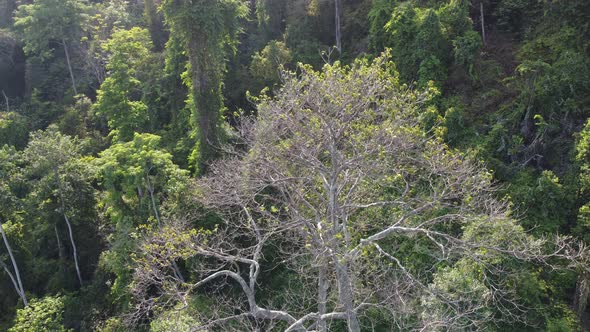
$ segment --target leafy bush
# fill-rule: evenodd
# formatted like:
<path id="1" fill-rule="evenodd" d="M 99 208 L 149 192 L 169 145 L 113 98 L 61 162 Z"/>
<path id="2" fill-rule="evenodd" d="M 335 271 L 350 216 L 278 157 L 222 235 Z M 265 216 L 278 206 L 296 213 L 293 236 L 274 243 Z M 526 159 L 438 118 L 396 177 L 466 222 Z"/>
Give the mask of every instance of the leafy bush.
<path id="1" fill-rule="evenodd" d="M 63 297 L 57 296 L 47 296 L 39 300 L 31 300 L 29 306 L 18 310 L 14 326 L 7 331 L 12 332 L 22 332 L 43 331 L 66 332 L 70 331 L 63 326 L 63 314 L 64 306 Z"/>

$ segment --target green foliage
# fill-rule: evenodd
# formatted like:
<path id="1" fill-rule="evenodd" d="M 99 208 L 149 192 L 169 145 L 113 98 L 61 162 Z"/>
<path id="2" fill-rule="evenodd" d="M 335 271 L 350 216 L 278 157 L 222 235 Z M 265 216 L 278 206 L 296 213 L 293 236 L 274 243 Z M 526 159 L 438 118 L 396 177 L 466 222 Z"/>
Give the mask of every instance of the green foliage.
<path id="1" fill-rule="evenodd" d="M 522 47 L 518 51 L 517 56 L 524 61 L 540 61 L 548 63 L 554 63 L 565 52 L 573 52 L 575 53 L 584 52 L 582 37 L 578 31 L 571 27 L 566 26 L 554 31 L 548 31 L 545 33 L 523 43 Z"/>
<path id="2" fill-rule="evenodd" d="M 256 17 L 260 28 L 263 32 L 267 40 L 275 39 L 281 36 L 282 34 L 284 22 L 286 18 L 288 0 L 256 0 Z"/>
<path id="3" fill-rule="evenodd" d="M 63 135 L 59 132 L 55 126 L 51 126 L 45 131 L 37 131 L 31 134 L 30 141 L 25 150 L 24 155 L 25 159 L 29 161 L 31 166 L 30 169 L 34 174 L 51 174 L 56 169 L 58 170 L 69 162 L 76 159 L 80 156 L 81 146 L 78 139 Z"/>
<path id="4" fill-rule="evenodd" d="M 108 213 L 114 223 L 134 221 L 134 225 L 145 223 L 149 215 L 156 212 L 152 204 L 159 206 L 165 197 L 177 195 L 181 193 L 185 185 L 187 173 L 172 163 L 172 156 L 159 148 L 160 137 L 149 134 L 135 134 L 133 142 L 119 143 L 102 152 L 96 162 L 100 173 L 101 183 L 107 190 L 104 202 L 109 207 Z"/>
<path id="5" fill-rule="evenodd" d="M 15 184 L 13 177 L 16 170 L 16 163 L 18 159 L 18 156 L 14 148 L 5 145 L 0 148 L 0 211 L 3 215 L 10 210 L 10 208 L 14 203 L 15 198 L 11 186 Z"/>
<path id="6" fill-rule="evenodd" d="M 573 231 L 574 234 L 582 239 L 586 242 L 590 242 L 590 204 L 587 203 L 579 208 L 577 218 L 576 225 Z"/>
<path id="7" fill-rule="evenodd" d="M 374 0 L 368 16 L 370 26 L 369 30 L 370 42 L 370 47 L 377 52 L 382 52 L 389 43 L 388 40 L 389 36 L 385 32 L 384 28 L 390 19 L 395 5 L 396 0 Z"/>
<path id="8" fill-rule="evenodd" d="M 132 141 L 124 143 L 117 143 L 100 153 L 100 158 L 96 159 L 95 163 L 100 173 L 101 183 L 107 190 L 106 202 L 113 209 L 119 210 L 116 215 L 132 207 L 138 208 L 142 206 L 147 210 L 152 209 L 146 201 L 150 200 L 149 193 L 153 191 L 158 204 L 167 196 L 173 196 L 182 193 L 187 177 L 187 172 L 178 168 L 172 161 L 172 156 L 167 152 L 160 149 L 160 137 L 152 134 L 140 134 L 136 133 Z M 120 219 L 115 216 L 115 220 Z"/>
<path id="9" fill-rule="evenodd" d="M 170 119 L 168 127 L 163 136 L 163 143 L 167 146 L 172 147 L 168 150 L 173 154 L 175 163 L 187 169 L 188 156 L 195 143 L 190 136 L 191 128 L 190 119 L 192 102 L 187 101 L 188 89 L 187 85 L 183 83 L 182 76 L 186 74 L 188 60 L 181 41 L 173 35 L 167 42 L 165 50 L 166 54 L 164 71 L 166 75 L 164 79 L 164 91 L 168 91 L 167 102 L 165 106 L 170 114 Z"/>
<path id="10" fill-rule="evenodd" d="M 117 29 L 125 29 L 135 25 L 134 19 L 130 12 L 128 2 L 123 0 L 108 0 L 95 4 L 95 13 L 92 19 L 92 27 L 93 39 L 99 41 L 104 41 L 110 38 L 113 31 Z"/>
<path id="11" fill-rule="evenodd" d="M 52 42 L 78 42 L 82 36 L 84 22 L 87 18 L 87 7 L 84 1 L 74 0 L 35 0 L 32 4 L 28 4 L 19 6 L 15 14 L 15 28 L 19 29 L 24 39 L 24 51 L 30 54 L 38 54 L 44 59 L 49 58 L 52 53 Z"/>
<path id="12" fill-rule="evenodd" d="M 167 312 L 161 314 L 157 319 L 153 320 L 150 324 L 150 332 L 167 332 L 171 331 L 180 332 L 189 332 L 194 331 L 194 326 L 197 326 L 197 321 L 185 310 L 177 310 L 179 311 L 173 309 Z"/>
<path id="13" fill-rule="evenodd" d="M 103 136 L 100 130 L 105 126 L 101 118 L 96 115 L 93 109 L 93 103 L 88 97 L 78 96 L 74 105 L 66 108 L 65 113 L 60 116 L 57 122 L 58 127 L 60 132 L 71 137 L 77 137 L 84 141 L 84 148 L 88 154 L 93 154 L 104 149 L 107 143 L 107 138 Z"/>
<path id="14" fill-rule="evenodd" d="M 135 242 L 138 237 L 137 227 L 150 227 L 161 226 L 160 213 L 161 206 L 165 199 L 175 202 L 180 201 L 182 195 L 188 179 L 187 171 L 179 169 L 172 161 L 172 155 L 160 149 L 160 137 L 152 134 L 140 134 L 136 133 L 132 141 L 124 143 L 117 143 L 100 153 L 100 158 L 96 159 L 95 164 L 98 169 L 101 184 L 105 190 L 102 202 L 113 230 L 108 239 L 112 247 L 101 255 L 101 263 L 107 270 L 115 273 L 117 278 L 112 287 L 112 291 L 115 298 L 120 297 L 118 301 L 124 301 L 129 296 L 125 292 L 130 279 L 131 267 L 129 254 L 134 251 Z"/>
<path id="15" fill-rule="evenodd" d="M 50 291 L 69 290 L 75 288 L 75 261 L 78 257 L 82 263 L 78 265 L 82 274 L 95 263 L 98 255 L 96 251 L 99 241 L 96 236 L 96 208 L 95 191 L 91 184 L 93 173 L 87 160 L 82 159 L 83 144 L 80 140 L 61 134 L 53 124 L 47 130 L 33 132 L 27 146 L 22 153 L 23 161 L 21 168 L 26 185 L 27 193 L 24 203 L 27 208 L 25 222 L 28 232 L 41 241 L 30 243 L 28 249 L 44 263 L 32 268 L 31 277 L 38 278 L 37 283 Z M 64 250 L 73 251 L 74 245 L 77 252 L 73 259 L 66 259 Z M 59 261 L 51 263 L 57 255 Z M 67 221 L 63 221 L 67 215 Z"/>
<path id="16" fill-rule="evenodd" d="M 421 304 L 424 308 L 422 315 L 426 321 L 453 320 L 453 327 L 460 330 L 469 326 L 471 321 L 484 321 L 490 318 L 493 314 L 493 309 L 485 305 L 480 305 L 480 303 L 490 303 L 492 300 L 492 292 L 484 282 L 481 268 L 474 262 L 466 260 L 461 260 L 452 267 L 442 269 L 435 274 L 433 282 L 429 286 L 429 292 L 421 300 Z M 451 300 L 454 305 L 450 306 L 439 299 Z"/>
<path id="17" fill-rule="evenodd" d="M 419 20 L 419 26 L 414 44 L 418 48 L 414 51 L 416 58 L 424 60 L 431 56 L 435 57 L 441 61 L 445 61 L 448 56 L 448 42 L 443 34 L 443 27 L 439 18 L 439 14 L 434 9 L 418 10 Z"/>
<path id="18" fill-rule="evenodd" d="M 456 146 L 465 143 L 464 140 L 469 133 L 467 124 L 465 118 L 464 110 L 462 105 L 453 105 L 446 110 L 444 117 L 445 136 L 444 137 L 445 141 L 449 143 L 452 146 Z"/>
<path id="19" fill-rule="evenodd" d="M 522 140 L 522 148 L 514 152 L 514 159 L 527 160 L 532 152 L 542 155 L 548 165 L 558 165 L 566 158 L 573 147 L 571 139 L 562 139 L 572 134 L 571 125 L 585 118 L 585 111 L 590 103 L 590 99 L 587 98 L 590 86 L 585 78 L 590 72 L 590 58 L 582 54 L 570 51 L 564 51 L 554 63 L 547 63 L 540 60 L 527 60 L 517 67 L 518 76 L 511 82 L 511 86 L 519 91 L 519 95 L 509 107 L 511 125 L 514 133 L 518 132 Z"/>
<path id="20" fill-rule="evenodd" d="M 287 47 L 292 50 L 293 57 L 295 61 L 307 64 L 311 64 L 315 67 L 320 67 L 323 62 L 321 61 L 320 52 L 328 48 L 321 43 L 317 36 L 317 23 L 314 16 L 303 16 L 300 21 L 292 23 L 286 27 L 284 36 Z"/>
<path id="21" fill-rule="evenodd" d="M 157 11 L 157 7 L 156 3 L 152 0 L 145 0 L 144 3 L 144 17 L 149 30 L 152 41 L 155 46 L 156 50 L 162 50 L 165 44 L 168 37 L 163 25 L 163 17 L 161 13 Z"/>
<path id="22" fill-rule="evenodd" d="M 482 46 L 483 46 L 482 42 L 481 37 L 477 32 L 473 31 L 468 31 L 463 35 L 458 37 L 457 39 L 453 40 L 453 48 L 455 63 L 458 65 L 465 67 L 469 74 L 474 75 L 474 63 Z"/>
<path id="23" fill-rule="evenodd" d="M 415 53 L 415 36 L 418 34 L 419 26 L 416 9 L 409 3 L 403 3 L 395 7 L 389 22 L 385 25 L 385 29 L 390 35 L 388 39 L 387 47 L 392 47 L 393 50 L 392 55 L 394 61 L 399 69 L 401 77 L 406 81 L 414 80 L 419 63 Z"/>
<path id="24" fill-rule="evenodd" d="M 444 82 L 447 76 L 446 69 L 442 62 L 435 56 L 431 55 L 426 58 L 422 60 L 418 68 L 418 80 L 417 82 L 419 87 L 428 87 L 430 82 Z"/>
<path id="25" fill-rule="evenodd" d="M 239 19 L 244 18 L 249 9 L 241 1 L 235 0 L 206 0 L 197 2 L 164 0 L 161 4 L 161 8 L 166 18 L 166 20 L 178 38 L 180 38 L 183 42 L 188 43 L 199 34 L 207 37 L 207 45 L 200 45 L 205 47 L 216 55 L 223 55 L 223 48 L 226 43 L 230 46 L 235 46 L 236 40 L 235 41 L 236 34 L 240 32 L 240 24 Z"/>
<path id="26" fill-rule="evenodd" d="M 252 77 L 257 80 L 261 86 L 260 90 L 264 87 L 272 87 L 279 83 L 280 83 L 281 73 L 282 70 L 286 70 L 286 66 L 292 61 L 291 53 L 284 43 L 279 41 L 272 41 L 259 52 L 253 55 L 250 70 Z"/>
<path id="27" fill-rule="evenodd" d="M 22 149 L 26 144 L 28 138 L 28 134 L 29 126 L 25 117 L 18 113 L 14 112 L 0 112 L 0 144 L 5 144 L 13 146 L 17 148 Z"/>
<path id="28" fill-rule="evenodd" d="M 524 217 L 521 224 L 537 234 L 553 234 L 564 231 L 564 228 L 567 224 L 569 215 L 574 202 L 574 195 L 560 182 L 558 177 L 552 171 L 544 171 L 539 175 L 526 171 L 521 171 L 512 182 L 512 187 L 508 190 L 517 211 L 522 211 Z"/>
<path id="29" fill-rule="evenodd" d="M 590 1 L 484 0 L 405 1 L 387 0 L 343 0 L 342 26 L 344 53 L 330 52 L 334 31 L 334 1 L 314 0 L 25 0 L 0 0 L 0 216 L 22 273 L 27 293 L 42 298 L 23 310 L 6 274 L 0 269 L 0 330 L 23 331 L 65 331 L 64 326 L 78 330 L 129 331 L 122 318 L 130 301 L 129 287 L 141 236 L 167 227 L 167 216 L 180 209 L 190 215 L 203 212 L 188 201 L 189 176 L 178 165 L 206 175 L 208 166 L 228 142 L 241 154 L 244 143 L 228 135 L 227 124 L 241 125 L 241 114 L 259 114 L 245 92 L 271 91 L 270 96 L 280 94 L 280 68 L 292 69 L 294 62 L 306 63 L 295 75 L 310 78 L 311 67 L 318 69 L 326 62 L 341 61 L 315 78 L 328 81 L 356 57 L 370 59 L 388 48 L 399 74 L 386 84 L 402 89 L 404 83 L 430 90 L 428 98 L 412 96 L 421 105 L 412 112 L 412 135 L 443 141 L 458 155 L 473 154 L 492 170 L 499 187 L 496 194 L 510 200 L 520 226 L 507 222 L 494 229 L 485 223 L 455 232 L 503 245 L 532 240 L 521 229 L 541 237 L 561 232 L 590 243 L 590 56 Z M 575 273 L 562 274 L 484 255 L 481 247 L 482 261 L 458 260 L 451 256 L 422 281 L 439 296 L 424 294 L 407 303 L 412 320 L 456 318 L 460 327 L 465 312 L 483 320 L 503 315 L 493 308 L 489 293 L 495 283 L 509 284 L 510 294 L 532 309 L 525 322 L 484 327 L 500 331 L 579 331 L 579 321 L 567 307 L 574 295 Z M 269 286 L 256 293 L 260 300 L 278 307 L 293 296 L 288 292 L 306 287 L 271 248 L 265 252 L 261 280 Z M 400 261 L 412 272 L 432 268 L 433 256 L 428 241 L 418 237 L 381 242 L 382 248 L 398 253 Z M 154 312 L 142 328 L 156 331 L 181 330 L 196 322 L 187 311 Z M 88 283 L 78 289 L 62 209 L 71 217 L 83 274 Z M 351 217 L 359 234 L 395 215 L 399 211 L 386 210 Z M 365 312 L 377 330 L 390 331 L 396 315 L 374 308 Z M 396 179 L 384 179 L 366 192 L 388 198 L 398 189 Z M 358 132 L 356 147 L 377 128 L 375 121 L 366 121 L 345 132 Z M 322 107 L 333 100 L 339 84 L 356 85 L 353 77 L 347 77 L 323 91 Z M 207 316 L 211 299 L 198 294 L 189 308 Z M 198 226 L 222 225 L 215 211 L 207 211 Z M 160 238 L 175 247 L 185 234 L 165 231 Z M 480 39 L 479 2 L 483 4 L 486 26 L 486 44 Z M 481 274 L 486 265 L 508 271 L 504 277 Z M 308 132 L 286 138 L 285 153 Z M 316 130 L 323 120 L 315 117 L 306 122 L 306 132 Z M 422 170 L 403 164 L 408 176 L 420 178 Z M 72 96 L 69 66 L 78 85 L 79 96 Z M 427 183 L 410 188 L 415 198 L 428 189 Z M 377 275 L 382 272 L 372 265 L 360 274 Z M 439 297 L 454 299 L 455 307 L 446 306 Z M 0 242 L 0 261 L 10 263 Z M 260 146 L 251 155 L 263 154 L 270 146 Z M 192 253 L 177 249 L 181 262 Z M 68 297 L 46 296 L 68 291 Z M 426 213 L 416 216 L 416 222 L 429 217 Z M 67 204 L 60 205 L 60 190 Z M 335 322 L 329 329 L 344 328 Z"/>
<path id="30" fill-rule="evenodd" d="M 502 257 L 494 253 L 489 249 L 499 246 L 505 248 L 516 248 L 526 242 L 533 250 L 541 250 L 541 243 L 529 233 L 520 225 L 511 220 L 501 220 L 495 223 L 489 223 L 486 219 L 480 221 L 467 226 L 463 237 L 470 239 L 479 239 L 485 243 L 481 248 L 472 249 L 479 257 L 463 266 L 472 269 L 471 275 L 476 281 L 484 284 L 488 289 L 493 290 L 499 283 L 507 286 L 503 295 L 492 298 L 483 307 L 475 308 L 474 314 L 488 313 L 495 316 L 501 315 L 507 318 L 508 322 L 500 322 L 499 327 L 489 326 L 492 330 L 505 331 L 534 331 L 536 327 L 545 325 L 553 318 L 561 316 L 551 312 L 554 308 L 560 306 L 555 292 L 544 278 L 543 274 L 530 265 L 511 258 Z M 510 317 L 518 307 L 531 309 L 520 320 L 512 321 Z M 486 274 L 485 266 L 489 264 L 502 271 L 499 275 Z M 469 299 L 472 295 L 466 294 L 462 299 Z M 552 303 L 548 305 L 544 304 L 551 298 Z M 460 310 L 457 317 L 462 317 Z M 473 314 L 467 311 L 467 315 Z"/>
<path id="31" fill-rule="evenodd" d="M 473 22 L 471 20 L 469 11 L 470 1 L 466 0 L 451 0 L 442 6 L 437 11 L 440 20 L 443 28 L 443 32 L 448 40 L 452 40 L 473 30 L 472 29 Z"/>
<path id="32" fill-rule="evenodd" d="M 23 49 L 27 55 L 33 56 L 28 61 L 34 60 L 42 67 L 51 72 L 51 76 L 61 76 L 71 84 L 59 84 L 44 82 L 39 88 L 51 95 L 51 90 L 58 92 L 58 96 L 66 91 L 74 94 L 78 92 L 75 81 L 76 73 L 81 66 L 78 62 L 80 58 L 73 51 L 80 42 L 84 34 L 84 26 L 88 16 L 88 7 L 85 1 L 73 0 L 62 1 L 56 0 L 37 0 L 30 4 L 20 5 L 15 13 L 15 28 L 19 31 L 24 44 Z M 54 55 L 57 55 L 58 61 L 53 60 Z M 68 91 L 68 87 L 73 88 Z"/>
<path id="33" fill-rule="evenodd" d="M 9 98 L 19 96 L 22 92 L 24 88 L 24 79 L 23 75 L 24 71 L 24 59 L 20 43 L 16 34 L 11 31 L 0 28 L 0 75 L 3 79 L 0 82 L 0 92 L 1 100 L 5 103 L 5 101 L 3 93 L 7 95 Z M 4 105 L 0 104 L 0 109 L 6 109 L 6 104 Z M 9 100 L 9 102 L 13 102 L 13 100 Z"/>
<path id="34" fill-rule="evenodd" d="M 51 331 L 62 332 L 72 331 L 64 327 L 63 322 L 64 298 L 59 296 L 47 296 L 43 298 L 31 300 L 29 306 L 23 309 L 18 309 L 14 326 L 7 331 L 11 332 Z"/>
<path id="35" fill-rule="evenodd" d="M 371 47 L 376 50 L 388 47 L 392 49 L 392 55 L 403 81 L 408 82 L 417 81 L 419 86 L 426 87 L 429 81 L 433 80 L 437 85 L 442 86 L 446 80 L 449 68 L 453 63 L 463 67 L 472 74 L 472 66 L 481 46 L 481 42 L 477 42 L 477 33 L 472 30 L 468 9 L 468 2 L 463 0 L 452 0 L 435 9 L 427 6 L 421 7 L 416 3 L 410 1 L 397 3 L 383 0 L 373 2 L 373 6 L 369 15 Z M 388 14 L 389 16 L 385 24 L 383 20 Z"/>
<path id="36" fill-rule="evenodd" d="M 115 141 L 130 141 L 133 137 L 133 133 L 144 129 L 148 120 L 148 106 L 142 101 L 143 95 L 142 79 L 146 79 L 146 68 L 149 64 L 150 57 L 151 41 L 147 30 L 136 28 L 129 30 L 120 30 L 115 32 L 112 37 L 104 46 L 105 50 L 110 53 L 108 65 L 109 75 L 101 85 L 95 106 L 97 114 L 106 116 L 111 130 L 111 135 Z"/>
<path id="37" fill-rule="evenodd" d="M 117 318 L 113 317 L 108 319 L 100 325 L 95 329 L 99 332 L 125 332 L 126 330 L 125 324 L 122 322 L 121 318 Z"/>
<path id="38" fill-rule="evenodd" d="M 108 62 L 109 53 L 104 46 L 112 37 L 113 33 L 117 30 L 127 30 L 134 26 L 136 22 L 130 12 L 130 4 L 124 0 L 108 0 L 94 5 L 86 27 L 88 36 L 83 38 L 83 44 L 86 51 L 87 65 L 93 74 L 93 78 L 99 85 L 103 82 L 107 73 L 105 66 Z"/>
<path id="39" fill-rule="evenodd" d="M 584 78 L 590 71 L 590 59 L 586 56 L 577 52 L 565 51 L 559 56 L 555 62 L 551 64 L 538 60 L 531 60 L 525 61 L 516 69 L 526 84 L 526 90 L 522 91 L 523 95 L 532 96 L 535 109 L 542 110 L 537 112 L 546 118 L 550 118 L 554 113 L 561 114 L 569 112 L 576 116 L 583 112 L 583 105 L 589 102 L 584 96 L 590 90 L 590 86 Z"/>
<path id="40" fill-rule="evenodd" d="M 573 311 L 565 305 L 561 305 L 553 309 L 552 317 L 549 317 L 547 324 L 546 332 L 582 332 L 580 325 L 579 319 Z"/>
<path id="41" fill-rule="evenodd" d="M 539 13 L 542 9 L 541 3 L 534 0 L 504 0 L 506 1 L 501 1 L 496 9 L 495 14 L 498 20 L 498 26 L 503 30 L 521 34 L 526 32 L 525 30 L 530 29 L 535 22 L 532 20 L 539 19 Z"/>
<path id="42" fill-rule="evenodd" d="M 579 168 L 579 180 L 581 192 L 581 195 L 584 199 L 590 195 L 590 119 L 589 119 L 579 134 L 578 141 L 576 147 L 576 155 L 575 159 Z M 574 233 L 575 234 L 587 242 L 590 242 L 590 203 L 586 202 L 579 208 Z"/>

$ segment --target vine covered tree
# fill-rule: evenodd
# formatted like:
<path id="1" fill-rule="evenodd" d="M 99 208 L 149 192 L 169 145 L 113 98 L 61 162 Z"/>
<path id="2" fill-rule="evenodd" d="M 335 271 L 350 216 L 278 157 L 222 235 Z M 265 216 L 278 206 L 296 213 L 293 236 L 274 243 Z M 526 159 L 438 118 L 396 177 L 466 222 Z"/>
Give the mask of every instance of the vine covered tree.
<path id="1" fill-rule="evenodd" d="M 207 163 L 215 156 L 222 140 L 223 108 L 222 84 L 227 50 L 234 49 L 237 42 L 237 37 L 240 31 L 240 21 L 247 16 L 248 8 L 245 2 L 241 0 L 162 0 L 161 9 L 164 14 L 166 24 L 171 28 L 171 33 L 181 40 L 187 52 L 190 65 L 186 83 L 190 85 L 193 111 L 192 120 L 194 130 L 193 134 L 196 144 L 191 154 L 191 163 L 197 173 L 204 171 Z"/>

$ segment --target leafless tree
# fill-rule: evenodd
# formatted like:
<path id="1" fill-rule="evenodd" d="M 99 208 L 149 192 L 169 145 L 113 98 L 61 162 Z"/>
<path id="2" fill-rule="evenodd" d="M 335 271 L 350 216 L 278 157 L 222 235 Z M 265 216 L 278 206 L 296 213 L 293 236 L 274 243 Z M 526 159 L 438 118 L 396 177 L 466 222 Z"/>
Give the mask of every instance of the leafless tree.
<path id="1" fill-rule="evenodd" d="M 371 324 L 370 311 L 386 316 L 392 327 L 405 330 L 479 329 L 499 317 L 489 311 L 498 310 L 506 320 L 520 320 L 527 309 L 520 303 L 509 283 L 520 272 L 511 270 L 506 261 L 553 264 L 560 260 L 575 262 L 586 249 L 571 246 L 569 239 L 548 240 L 532 238 L 511 219 L 507 203 L 496 199 L 490 175 L 481 165 L 448 148 L 432 134 L 426 134 L 419 124 L 419 114 L 428 99 L 428 93 L 412 91 L 398 82 L 385 56 L 370 64 L 358 62 L 351 68 L 327 65 L 320 74 L 304 67 L 299 77 L 289 76 L 276 98 L 263 98 L 259 105 L 259 120 L 245 119 L 240 130 L 245 149 L 232 151 L 231 157 L 212 163 L 209 175 L 197 180 L 197 201 L 220 215 L 224 222 L 214 229 L 192 229 L 181 222 L 168 222 L 167 230 L 146 238 L 136 262 L 134 289 L 136 309 L 130 317 L 136 322 L 163 307 L 173 307 L 185 302 L 201 288 L 219 299 L 219 305 L 200 317 L 196 331 L 223 326 L 224 330 L 268 330 L 267 323 L 285 331 L 327 331 L 335 321 L 344 322 L 349 331 L 359 332 L 364 324 Z M 265 263 L 265 252 L 281 253 L 282 263 L 295 272 L 300 283 L 281 294 L 281 303 L 257 298 Z M 175 277 L 171 261 L 199 257 L 190 266 L 195 282 L 182 282 Z M 238 285 L 241 296 L 221 291 L 228 284 Z M 461 275 L 471 272 L 474 282 L 464 282 Z M 420 261 L 413 261 L 412 256 L 421 256 Z"/>

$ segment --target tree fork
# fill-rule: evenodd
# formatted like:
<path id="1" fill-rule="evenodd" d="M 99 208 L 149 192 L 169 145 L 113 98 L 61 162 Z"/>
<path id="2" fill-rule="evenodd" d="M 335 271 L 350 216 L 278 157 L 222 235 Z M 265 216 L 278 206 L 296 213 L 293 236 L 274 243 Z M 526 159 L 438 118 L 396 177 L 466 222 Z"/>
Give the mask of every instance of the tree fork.
<path id="1" fill-rule="evenodd" d="M 350 278 L 350 273 L 349 268 L 345 265 L 337 261 L 335 256 L 334 264 L 336 272 L 338 287 L 338 291 L 340 300 L 340 304 L 344 306 L 344 310 L 346 314 L 346 318 L 349 332 L 361 332 L 360 325 L 356 311 L 354 307 L 354 296 L 353 289 Z"/>
<path id="2" fill-rule="evenodd" d="M 83 284 L 77 254 L 77 247 L 74 238 L 71 224 L 67 216 L 65 206 L 65 201 L 63 195 L 63 191 L 57 168 L 54 168 L 54 175 L 55 175 L 59 193 L 61 205 L 61 211 L 65 222 L 68 228 L 68 232 L 70 240 L 72 246 L 74 261 L 78 279 L 81 287 Z"/>
<path id="3" fill-rule="evenodd" d="M 5 245 L 9 254 L 13 267 L 16 276 L 16 280 L 18 285 L 17 291 L 22 299 L 25 306 L 28 306 L 28 302 L 25 294 L 23 284 L 21 279 L 19 270 L 10 245 L 6 235 L 3 228 L 2 222 L 0 219 L 0 232 L 2 236 Z M 9 272 L 7 268 L 5 267 L 6 271 Z M 8 275 L 12 278 L 11 274 Z M 14 283 L 14 278 L 13 281 Z"/>

